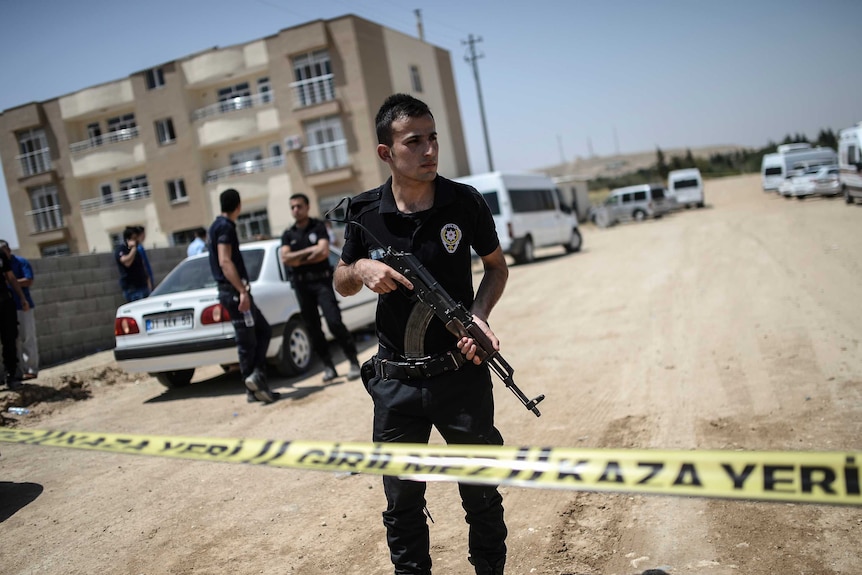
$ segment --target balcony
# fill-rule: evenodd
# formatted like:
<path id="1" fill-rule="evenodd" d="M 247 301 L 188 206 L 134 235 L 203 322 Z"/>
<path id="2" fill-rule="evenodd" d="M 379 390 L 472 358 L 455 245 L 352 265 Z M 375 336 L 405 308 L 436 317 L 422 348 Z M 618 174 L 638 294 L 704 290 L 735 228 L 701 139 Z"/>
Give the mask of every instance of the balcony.
<path id="1" fill-rule="evenodd" d="M 146 186 L 125 190 L 96 198 L 80 201 L 80 206 L 82 213 L 91 212 L 106 208 L 120 205 L 137 200 L 151 197 L 151 190 L 149 186 Z"/>
<path id="2" fill-rule="evenodd" d="M 339 141 L 330 142 L 323 144 L 311 145 L 303 147 L 304 173 L 308 175 L 344 167 L 349 166 L 350 163 L 346 140 L 337 140 Z"/>
<path id="3" fill-rule="evenodd" d="M 263 133 L 277 131 L 280 126 L 278 111 L 271 103 L 275 100 L 271 93 L 235 98 L 195 110 L 192 117 L 193 121 L 197 122 L 197 131 L 200 147 L 204 148 L 251 138 Z"/>
<path id="4" fill-rule="evenodd" d="M 31 234 L 43 233 L 65 228 L 61 207 L 57 205 L 32 210 L 24 213 L 30 219 L 31 229 Z"/>
<path id="5" fill-rule="evenodd" d="M 70 150 L 74 155 L 94 148 L 113 143 L 131 140 L 139 136 L 139 132 L 137 127 L 113 131 L 105 135 L 95 136 L 83 141 L 77 142 L 70 145 Z"/>
<path id="6" fill-rule="evenodd" d="M 229 178 L 249 174 L 262 172 L 278 168 L 284 164 L 284 158 L 281 156 L 273 156 L 265 159 L 248 161 L 206 172 L 204 179 L 205 183 L 212 183 Z"/>
<path id="7" fill-rule="evenodd" d="M 50 171 L 52 167 L 50 152 L 50 148 L 46 147 L 36 151 L 16 156 L 21 169 L 21 177 L 27 177 Z"/>
<path id="8" fill-rule="evenodd" d="M 295 82 L 290 84 L 294 97 L 294 109 L 304 108 L 335 99 L 334 74 L 329 74 Z"/>
<path id="9" fill-rule="evenodd" d="M 187 81 L 187 87 L 192 88 L 200 87 L 220 82 L 227 78 L 245 75 L 255 70 L 262 69 L 268 65 L 268 58 L 265 41 L 261 40 L 248 44 L 229 48 L 215 49 L 190 58 L 181 64 L 184 73 Z"/>
<path id="10" fill-rule="evenodd" d="M 127 79 L 86 89 L 59 99 L 62 120 L 67 121 L 96 113 L 102 114 L 110 110 L 128 106 L 134 101 L 134 97 L 131 80 Z"/>
<path id="11" fill-rule="evenodd" d="M 146 159 L 144 144 L 138 140 L 138 128 L 130 128 L 114 132 L 93 141 L 79 142 L 72 146 L 79 146 L 71 157 L 72 173 L 77 178 L 93 177 L 114 171 L 127 169 L 145 163 Z"/>

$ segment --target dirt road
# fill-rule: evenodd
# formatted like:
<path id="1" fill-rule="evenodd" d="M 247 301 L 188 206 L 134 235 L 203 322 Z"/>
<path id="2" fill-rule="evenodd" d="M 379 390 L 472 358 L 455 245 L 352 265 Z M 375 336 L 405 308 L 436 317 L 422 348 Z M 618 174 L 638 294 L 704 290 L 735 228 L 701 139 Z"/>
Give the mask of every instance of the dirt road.
<path id="1" fill-rule="evenodd" d="M 862 449 L 862 208 L 836 199 L 787 200 L 761 192 L 757 176 L 706 182 L 707 209 L 678 212 L 660 220 L 601 229 L 584 226 L 585 251 L 571 255 L 549 249 L 537 263 L 512 268 L 508 289 L 491 320 L 519 384 L 528 394 L 546 393 L 542 417 L 536 420 L 501 386 L 497 386 L 498 426 L 509 444 L 585 447 L 827 450 Z M 8 574 L 331 574 L 374 575 L 391 573 L 380 514 L 385 504 L 379 478 L 173 460 L 0 444 L 0 572 Z M 504 501 L 510 531 L 508 573 L 522 575 L 630 575 L 657 567 L 675 575 L 857 574 L 862 570 L 862 514 L 858 508 L 604 494 L 505 488 Z M 371 437 L 371 402 L 358 382 L 321 385 L 319 371 L 302 380 L 273 382 L 287 398 L 270 406 L 248 405 L 237 376 L 201 370 L 190 389 L 167 392 L 152 378 L 128 376 L 112 369 L 110 352 L 43 372 L 36 384 L 65 388 L 91 398 L 42 401 L 15 424 L 24 427 L 170 435 L 366 441 Z M 435 574 L 467 574 L 466 531 L 454 483 L 428 485 Z M 375 340 L 364 339 L 362 357 L 371 356 Z"/>

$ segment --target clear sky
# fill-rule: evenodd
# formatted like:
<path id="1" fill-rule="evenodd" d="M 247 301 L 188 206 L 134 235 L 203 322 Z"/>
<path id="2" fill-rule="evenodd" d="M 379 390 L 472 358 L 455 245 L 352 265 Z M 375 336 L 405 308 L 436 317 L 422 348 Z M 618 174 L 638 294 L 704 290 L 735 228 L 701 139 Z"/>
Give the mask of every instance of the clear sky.
<path id="1" fill-rule="evenodd" d="M 821 128 L 841 129 L 862 120 L 862 32 L 862 3 L 858 0 L 726 0 L 719 2 L 700 0 L 436 0 L 426 3 L 385 0 L 146 0 L 0 0 L 0 110 L 57 97 L 210 48 L 247 42 L 308 21 L 351 13 L 411 35 L 418 35 L 414 10 L 420 8 L 426 41 L 450 50 L 472 172 L 485 171 L 488 166 L 473 69 L 465 60 L 468 36 L 481 37 L 478 65 L 494 167 L 499 170 L 533 170 L 590 154 L 607 155 L 665 148 L 728 144 L 759 147 L 797 131 L 814 139 Z M 0 235 L 16 247 L 5 184 L 0 181 Z"/>

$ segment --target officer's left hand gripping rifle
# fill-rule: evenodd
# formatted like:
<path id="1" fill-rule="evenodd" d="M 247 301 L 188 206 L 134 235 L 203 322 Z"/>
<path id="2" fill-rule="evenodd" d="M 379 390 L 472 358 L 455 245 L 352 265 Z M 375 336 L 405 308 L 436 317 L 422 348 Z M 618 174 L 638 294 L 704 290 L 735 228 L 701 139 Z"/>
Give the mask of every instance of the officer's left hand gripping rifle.
<path id="1" fill-rule="evenodd" d="M 513 379 L 514 370 L 494 348 L 490 339 L 475 321 L 471 312 L 460 303 L 454 300 L 433 277 L 419 260 L 411 253 L 394 251 L 390 245 L 384 248 L 382 261 L 403 275 L 413 284 L 415 297 L 432 311 L 445 325 L 448 331 L 460 338 L 465 337 L 473 339 L 477 347 L 476 355 L 494 371 L 525 407 L 538 417 L 542 415 L 536 405 L 546 397 L 541 394 L 532 399 L 528 398 L 515 383 Z M 352 224 L 361 228 L 373 238 L 379 245 L 383 245 L 369 230 L 357 222 L 346 220 L 342 223 Z M 331 210 L 336 211 L 344 200 Z M 348 214 L 350 202 L 346 197 Z"/>

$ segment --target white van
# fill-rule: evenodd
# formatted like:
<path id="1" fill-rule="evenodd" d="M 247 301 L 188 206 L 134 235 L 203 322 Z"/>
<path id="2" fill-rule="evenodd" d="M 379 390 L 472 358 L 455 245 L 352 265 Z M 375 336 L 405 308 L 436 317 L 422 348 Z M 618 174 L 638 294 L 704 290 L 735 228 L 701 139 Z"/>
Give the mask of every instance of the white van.
<path id="1" fill-rule="evenodd" d="M 670 199 L 664 186 L 658 183 L 652 184 L 642 184 L 613 189 L 602 204 L 594 212 L 593 221 L 602 228 L 622 221 L 631 220 L 642 221 L 648 218 L 660 218 L 674 209 L 676 202 Z"/>
<path id="2" fill-rule="evenodd" d="M 676 198 L 678 205 L 687 207 L 694 206 L 700 208 L 704 207 L 704 193 L 702 176 L 699 169 L 695 168 L 670 171 L 668 175 L 668 192 Z"/>
<path id="3" fill-rule="evenodd" d="M 775 191 L 785 179 L 794 175 L 793 170 L 800 172 L 812 167 L 837 164 L 837 153 L 831 148 L 825 147 L 811 148 L 810 144 L 788 144 L 778 146 L 778 153 L 764 155 L 761 170 L 763 191 Z"/>
<path id="4" fill-rule="evenodd" d="M 535 260 L 535 248 L 561 244 L 568 253 L 581 250 L 582 238 L 572 209 L 561 201 L 561 194 L 549 177 L 541 174 L 489 172 L 452 179 L 472 186 L 482 193 L 493 215 L 502 250 L 514 257 L 516 263 L 527 263 Z"/>
<path id="5" fill-rule="evenodd" d="M 862 122 L 858 122 L 855 126 L 844 129 L 839 132 L 839 176 L 841 187 L 846 203 L 853 204 L 856 198 L 862 199 Z"/>

